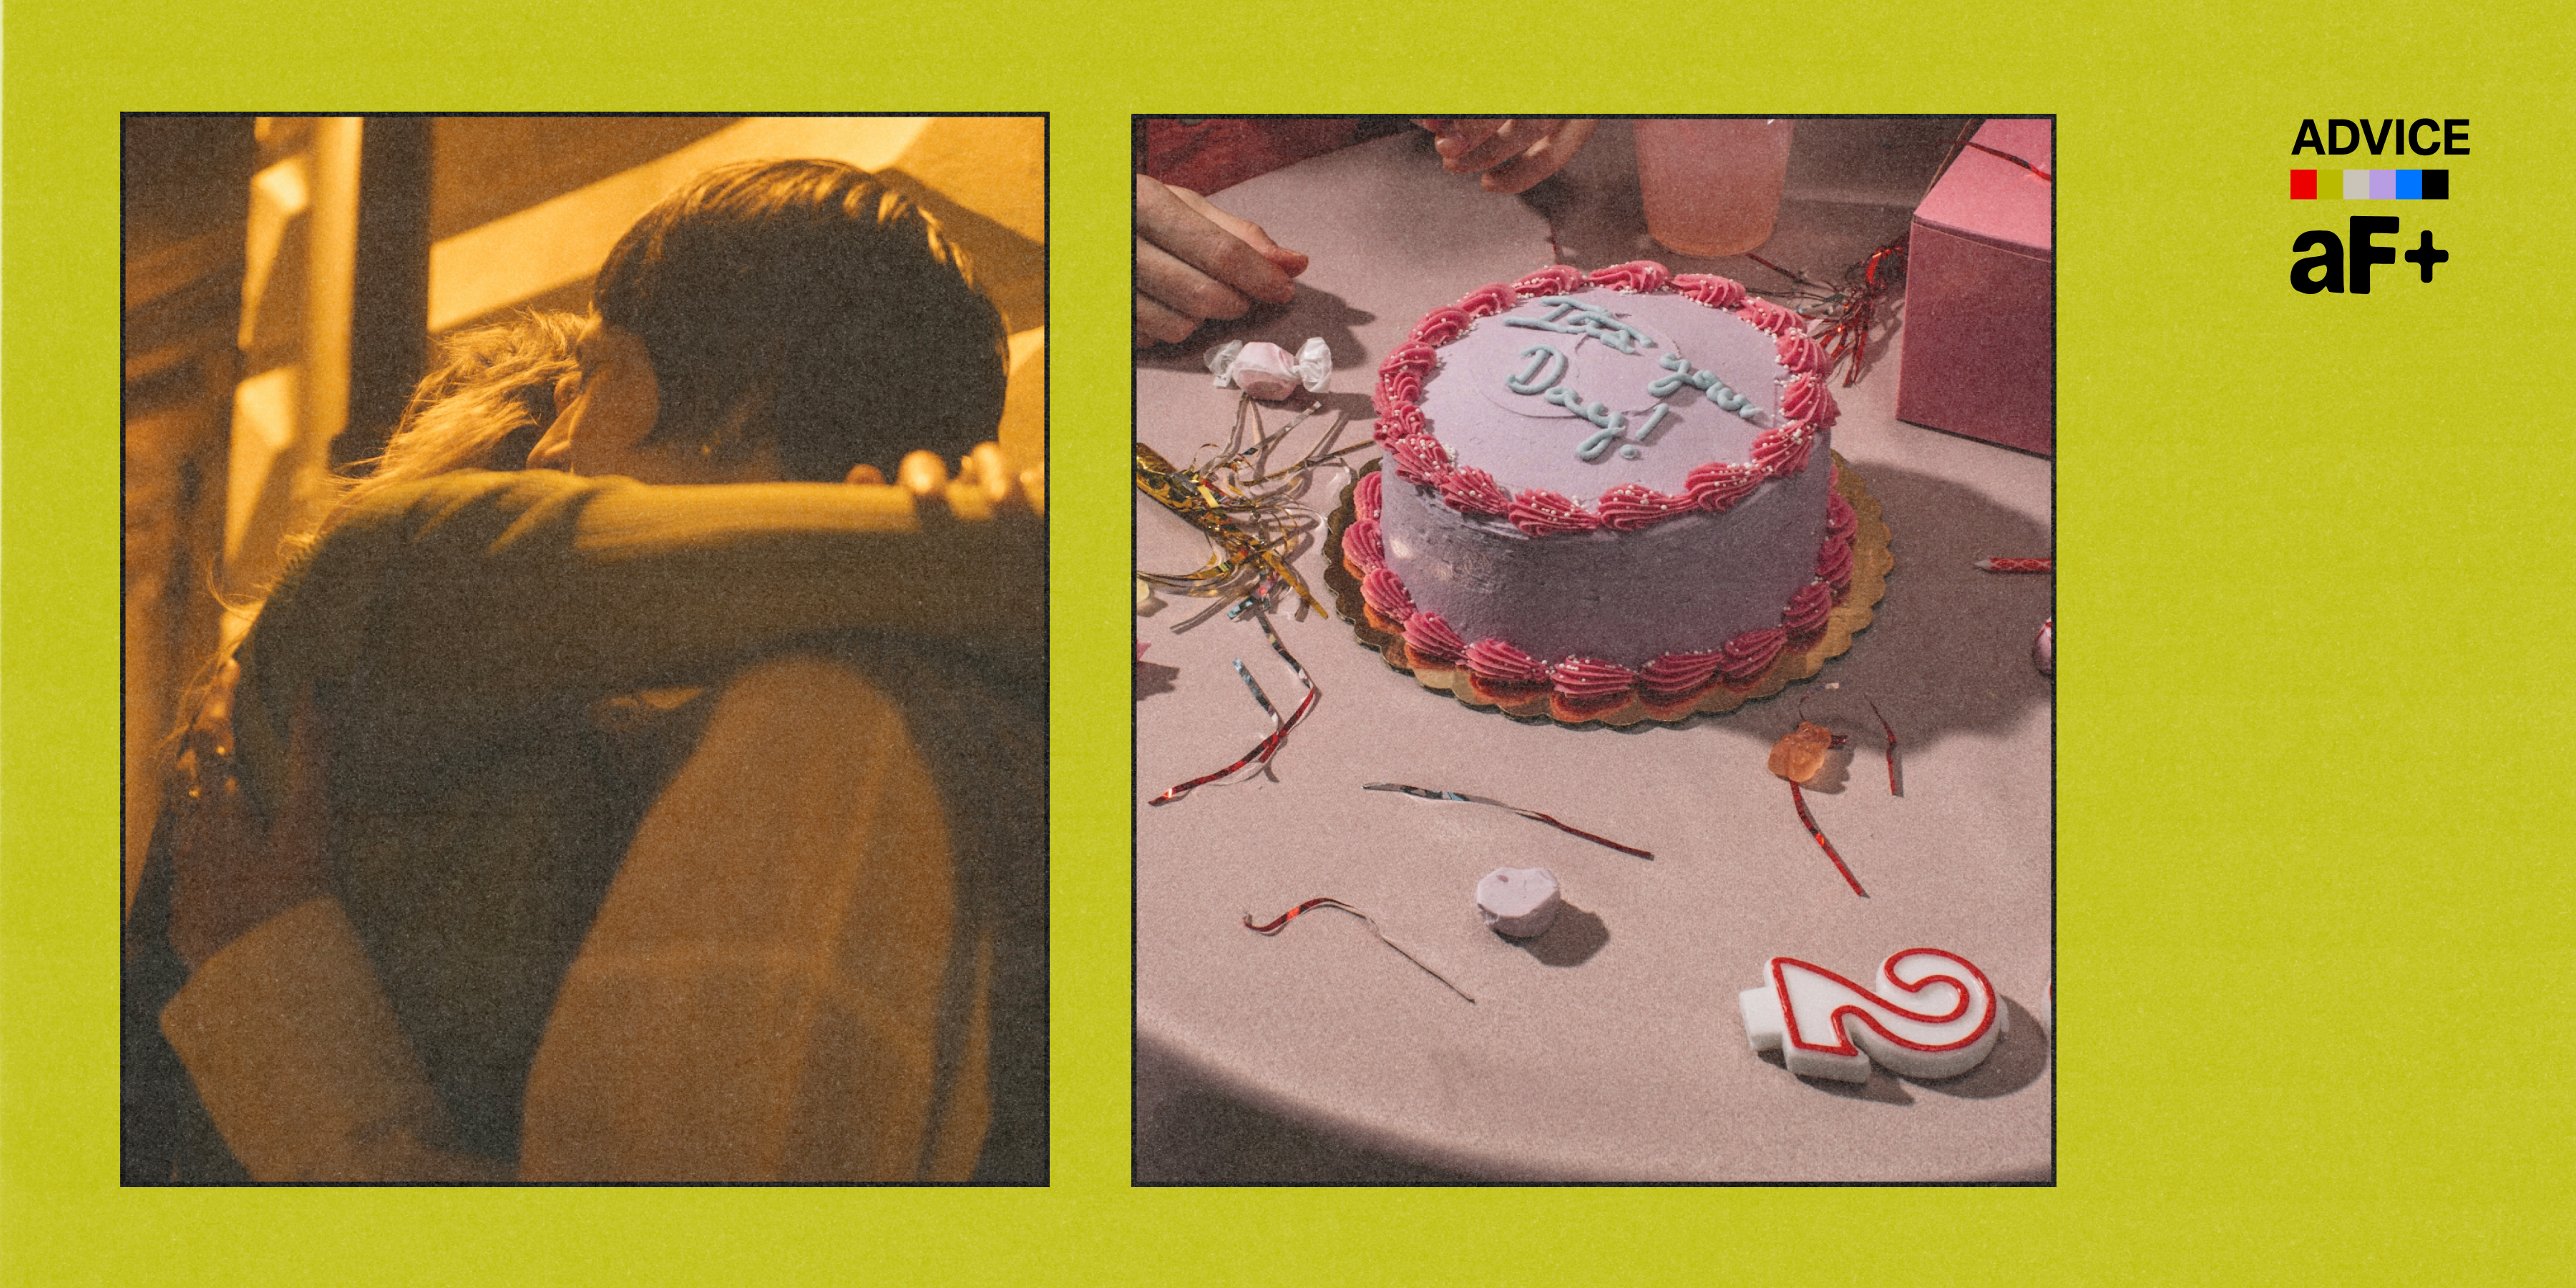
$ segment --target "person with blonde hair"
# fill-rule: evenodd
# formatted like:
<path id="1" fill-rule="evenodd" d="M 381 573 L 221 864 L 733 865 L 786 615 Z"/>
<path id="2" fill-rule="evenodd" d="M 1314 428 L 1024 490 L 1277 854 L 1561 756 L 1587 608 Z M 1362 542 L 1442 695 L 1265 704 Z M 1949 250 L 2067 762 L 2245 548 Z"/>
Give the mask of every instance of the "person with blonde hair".
<path id="1" fill-rule="evenodd" d="M 750 163 L 706 174 L 641 218 L 603 267 L 557 416 L 533 452 L 523 475 L 453 474 L 377 489 L 348 507 L 272 595 L 243 651 L 224 787 L 267 826 L 267 843 L 225 847 L 205 884 L 272 891 L 199 942 L 204 957 L 161 1022 L 250 1180 L 1045 1180 L 1045 571 L 1041 476 L 1016 472 L 989 443 L 1002 387 L 1000 320 L 937 225 L 863 171 L 833 162 Z M 903 486 L 821 485 L 893 475 Z"/>

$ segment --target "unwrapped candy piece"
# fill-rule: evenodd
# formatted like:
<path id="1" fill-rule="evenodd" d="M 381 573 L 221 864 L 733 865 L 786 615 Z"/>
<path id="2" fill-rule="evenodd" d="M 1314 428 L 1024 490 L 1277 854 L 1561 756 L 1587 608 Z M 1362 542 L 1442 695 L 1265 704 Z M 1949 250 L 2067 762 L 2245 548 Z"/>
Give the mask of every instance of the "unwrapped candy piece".
<path id="1" fill-rule="evenodd" d="M 1477 886 L 1478 911 L 1485 924 L 1498 933 L 1515 938 L 1534 937 L 1546 931 L 1563 906 L 1558 884 L 1552 873 L 1542 868 L 1500 868 L 1486 875 Z"/>

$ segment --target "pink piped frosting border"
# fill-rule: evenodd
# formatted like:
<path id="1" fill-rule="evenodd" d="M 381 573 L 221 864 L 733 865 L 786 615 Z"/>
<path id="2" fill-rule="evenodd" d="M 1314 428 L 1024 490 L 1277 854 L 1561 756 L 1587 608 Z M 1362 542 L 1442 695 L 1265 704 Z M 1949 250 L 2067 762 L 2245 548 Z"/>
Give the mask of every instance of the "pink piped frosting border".
<path id="1" fill-rule="evenodd" d="M 1344 564 L 1359 579 L 1363 601 L 1378 626 L 1402 637 L 1409 652 L 1429 662 L 1462 668 L 1482 684 L 1504 690 L 1550 688 L 1560 703 L 1574 711 L 1610 709 L 1635 696 L 1658 708 L 1692 701 L 1716 683 L 1747 691 L 1792 644 L 1804 648 L 1821 634 L 1831 610 L 1847 596 L 1852 586 L 1858 515 L 1839 490 L 1827 493 L 1827 532 L 1818 552 L 1814 575 L 1785 603 L 1779 625 L 1744 631 L 1715 649 L 1662 654 L 1636 671 L 1578 654 L 1549 663 L 1496 636 L 1468 642 L 1436 612 L 1417 609 L 1397 574 L 1386 565 L 1381 527 L 1383 471 L 1362 476 L 1354 491 L 1354 520 L 1341 540 Z"/>
<path id="2" fill-rule="evenodd" d="M 1673 274 L 1660 262 L 1634 261 L 1585 273 L 1569 265 L 1550 265 L 1509 284 L 1480 286 L 1452 306 L 1433 309 L 1381 364 L 1371 400 L 1378 416 L 1373 434 L 1401 479 L 1438 490 L 1444 503 L 1464 515 L 1504 519 L 1534 538 L 1605 528 L 1632 531 L 1698 511 L 1722 513 L 1766 480 L 1792 476 L 1807 468 L 1815 441 L 1839 416 L 1824 379 L 1828 363 L 1823 349 L 1803 333 L 1805 319 L 1783 306 L 1751 296 L 1733 280 L 1709 274 Z M 1439 349 L 1464 335 L 1476 321 L 1541 296 L 1566 293 L 1590 285 L 1631 294 L 1670 293 L 1736 316 L 1776 338 L 1779 362 L 1794 374 L 1780 405 L 1784 422 L 1757 437 L 1750 462 L 1709 461 L 1691 470 L 1683 493 L 1665 494 L 1635 483 L 1616 486 L 1588 505 L 1542 488 L 1507 494 L 1484 470 L 1461 465 L 1438 440 L 1419 407 L 1425 381 L 1440 367 Z"/>

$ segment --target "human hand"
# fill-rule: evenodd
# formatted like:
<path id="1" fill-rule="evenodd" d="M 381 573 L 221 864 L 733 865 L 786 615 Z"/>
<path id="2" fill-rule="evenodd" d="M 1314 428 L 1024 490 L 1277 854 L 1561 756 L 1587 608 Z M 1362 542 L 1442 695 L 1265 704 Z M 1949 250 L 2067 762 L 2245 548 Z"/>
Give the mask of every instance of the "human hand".
<path id="1" fill-rule="evenodd" d="M 168 935 L 172 948 L 193 969 L 256 925 L 326 892 L 328 735 L 309 695 L 291 718 L 286 790 L 275 821 L 265 820 L 244 792 L 234 770 L 231 707 L 240 667 L 228 659 L 188 733 L 179 766 L 184 795 L 174 801 L 173 888 Z"/>
<path id="2" fill-rule="evenodd" d="M 936 454 L 922 449 L 908 454 L 899 465 L 899 485 L 912 494 L 916 506 L 926 515 L 945 514 L 971 520 L 1011 514 L 1045 516 L 1045 474 L 1043 465 L 1020 468 L 998 444 L 987 440 L 961 459 L 957 477 L 950 479 L 945 462 Z M 883 484 L 880 472 L 863 464 L 852 471 L 847 481 L 854 484 Z"/>
<path id="3" fill-rule="evenodd" d="M 1205 320 L 1243 317 L 1254 301 L 1284 305 L 1295 297 L 1292 278 L 1307 268 L 1308 256 L 1278 247 L 1260 227 L 1217 208 L 1200 194 L 1139 175 L 1136 180 L 1135 347 L 1184 340 Z"/>
<path id="4" fill-rule="evenodd" d="M 1435 133 L 1435 149 L 1450 172 L 1481 175 L 1481 186 L 1488 192 L 1520 194 L 1561 169 L 1592 135 L 1599 122 L 1591 119 L 1512 119 L 1416 118 L 1416 124 Z"/>

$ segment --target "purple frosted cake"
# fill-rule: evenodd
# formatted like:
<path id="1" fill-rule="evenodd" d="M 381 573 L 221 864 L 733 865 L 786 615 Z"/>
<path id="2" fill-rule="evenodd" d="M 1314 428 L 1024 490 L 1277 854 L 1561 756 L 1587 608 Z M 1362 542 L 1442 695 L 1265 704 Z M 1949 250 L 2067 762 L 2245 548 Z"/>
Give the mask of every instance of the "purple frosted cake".
<path id="1" fill-rule="evenodd" d="M 1749 296 L 1734 281 L 1637 262 L 1585 273 L 1560 264 L 1428 314 L 1381 367 L 1375 397 L 1385 468 L 1363 481 L 1342 550 L 1376 628 L 1400 635 L 1415 668 L 1464 670 L 1482 694 L 1511 706 L 1547 694 L 1558 718 L 1584 718 L 1638 699 L 1656 714 L 1686 709 L 1714 684 L 1749 689 L 1784 651 L 1811 643 L 1850 584 L 1855 515 L 1833 488 L 1827 440 L 1837 411 L 1824 386 L 1824 357 L 1793 311 Z"/>

